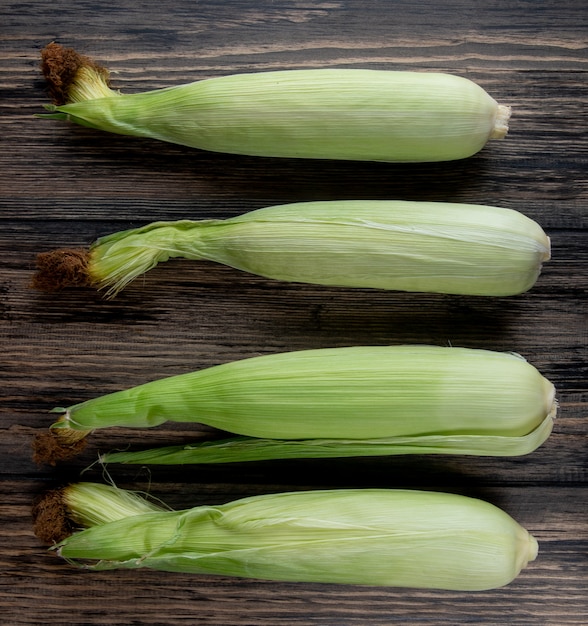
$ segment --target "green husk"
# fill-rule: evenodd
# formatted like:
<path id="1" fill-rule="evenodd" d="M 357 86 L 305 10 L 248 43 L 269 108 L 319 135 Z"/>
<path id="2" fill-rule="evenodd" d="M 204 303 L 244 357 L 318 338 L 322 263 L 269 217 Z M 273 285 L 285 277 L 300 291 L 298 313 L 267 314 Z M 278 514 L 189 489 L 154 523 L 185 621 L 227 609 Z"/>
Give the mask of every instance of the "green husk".
<path id="1" fill-rule="evenodd" d="M 411 437 L 398 437 L 352 440 L 338 439 L 285 440 L 248 437 L 235 437 L 176 446 L 168 446 L 136 451 L 113 451 L 100 455 L 100 461 L 105 464 L 111 463 L 164 465 L 205 464 L 304 458 L 334 458 L 368 456 L 384 456 L 414 454 L 447 454 L 485 456 L 519 456 L 531 453 L 547 440 L 553 428 L 553 418 L 550 414 L 529 434 L 520 436 L 464 435 L 419 435 Z"/>
<path id="2" fill-rule="evenodd" d="M 233 576 L 273 580 L 448 589 L 469 591 L 492 589 L 510 583 L 528 563 L 536 558 L 538 548 L 536 540 L 506 513 L 486 502 L 453 494 L 383 489 L 347 489 L 284 493 L 250 497 L 221 505 L 201 506 L 182 511 L 144 512 L 143 506 L 137 501 L 137 513 L 118 517 L 119 507 L 114 504 L 103 508 L 110 512 L 88 524 L 89 528 L 74 533 L 56 546 L 59 555 L 71 563 L 97 570 L 147 568 L 164 571 Z M 79 487 L 72 485 L 64 489 L 64 504 L 76 520 L 85 520 L 84 501 L 97 511 L 101 507 L 92 502 L 92 484 L 84 486 L 84 494 L 71 498 Z M 99 486 L 98 505 L 108 496 L 114 501 L 123 496 L 125 509 L 129 507 L 129 499 L 121 489 Z"/>
<path id="3" fill-rule="evenodd" d="M 170 421 L 197 422 L 235 434 L 266 439 L 331 439 L 364 440 L 400 437 L 471 435 L 510 437 L 526 436 L 556 414 L 555 389 L 534 367 L 517 355 L 462 348 L 426 346 L 356 346 L 301 351 L 255 357 L 154 381 L 54 411 L 63 413 L 53 427 L 55 438 L 82 438 L 94 429 L 111 427 L 148 428 Z"/>
<path id="4" fill-rule="evenodd" d="M 508 130 L 510 108 L 499 104 L 478 85 L 462 77 L 430 72 L 404 72 L 356 69 L 321 69 L 273 71 L 220 77 L 154 91 L 125 95 L 109 88 L 108 72 L 84 56 L 75 61 L 75 52 L 51 43 L 43 52 L 43 70 L 52 92 L 59 91 L 58 104 L 48 106 L 50 118 L 70 121 L 88 127 L 118 134 L 151 138 L 211 151 L 262 156 L 387 161 L 440 161 L 466 158 L 480 151 L 488 140 L 504 138 Z"/>
<path id="5" fill-rule="evenodd" d="M 347 200 L 297 203 L 260 209 L 226 220 L 159 222 L 102 237 L 92 245 L 87 256 L 74 249 L 39 254 L 35 285 L 43 289 L 93 285 L 113 296 L 135 279 L 160 263 L 176 257 L 213 261 L 268 278 L 333 286 L 492 296 L 507 296 L 521 293 L 532 287 L 540 273 L 542 262 L 550 258 L 550 240 L 539 225 L 517 211 L 491 206 L 432 202 Z"/>

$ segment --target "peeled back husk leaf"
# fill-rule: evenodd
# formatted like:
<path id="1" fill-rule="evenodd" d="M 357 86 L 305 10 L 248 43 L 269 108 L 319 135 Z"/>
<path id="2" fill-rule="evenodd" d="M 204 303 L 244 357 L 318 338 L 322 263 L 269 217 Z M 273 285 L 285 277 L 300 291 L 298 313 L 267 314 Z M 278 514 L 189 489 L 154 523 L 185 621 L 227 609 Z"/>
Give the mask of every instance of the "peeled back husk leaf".
<path id="1" fill-rule="evenodd" d="M 437 454 L 504 457 L 525 455 L 534 451 L 548 439 L 553 427 L 553 415 L 549 414 L 537 427 L 526 435 L 516 436 L 458 434 L 443 434 L 364 439 L 297 439 L 293 440 L 245 437 L 234 437 L 174 446 L 165 446 L 143 450 L 114 451 L 100 455 L 101 463 L 145 464 L 162 465 L 207 464 L 306 458 L 330 458 L 403 455 L 414 454 Z"/>

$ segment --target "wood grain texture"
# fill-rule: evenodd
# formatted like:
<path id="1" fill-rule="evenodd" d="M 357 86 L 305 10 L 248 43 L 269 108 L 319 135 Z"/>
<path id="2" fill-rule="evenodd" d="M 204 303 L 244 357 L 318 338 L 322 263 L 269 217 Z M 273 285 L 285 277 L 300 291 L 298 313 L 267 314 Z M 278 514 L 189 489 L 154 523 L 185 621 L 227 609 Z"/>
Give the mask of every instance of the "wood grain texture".
<path id="1" fill-rule="evenodd" d="M 0 402 L 0 621 L 9 624 L 143 624 L 278 625 L 455 624 L 578 625 L 588 623 L 587 305 L 588 146 L 586 124 L 588 97 L 587 14 L 583 0 L 503 1 L 432 0 L 425 5 L 405 0 L 346 0 L 309 3 L 224 0 L 96 3 L 4 2 L 0 8 L 0 332 L 2 383 Z M 102 481 L 103 469 L 93 464 L 99 451 L 185 442 L 216 435 L 208 428 L 165 425 L 147 433 L 117 429 L 96 434 L 82 457 L 56 468 L 36 467 L 31 459 L 30 439 L 49 425 L 48 410 L 152 379 L 250 356 L 287 350 L 359 344 L 395 344 L 409 342 L 509 350 L 521 353 L 556 384 L 561 410 L 552 436 L 541 449 L 526 457 L 511 459 L 431 457 L 288 461 L 181 468 L 108 467 L 109 474 L 120 486 L 147 489 L 176 507 L 229 501 L 242 496 L 290 490 L 372 486 L 444 490 L 480 497 L 501 506 L 539 538 L 540 556 L 516 581 L 504 589 L 476 594 L 282 583 L 143 572 L 80 572 L 47 552 L 31 533 L 31 501 L 46 489 L 79 478 Z M 540 222 L 553 240 L 553 256 L 533 290 L 518 297 L 493 299 L 339 289 L 273 282 L 208 263 L 170 261 L 134 283 L 113 302 L 87 290 L 71 290 L 52 296 L 29 289 L 36 253 L 60 246 L 85 245 L 100 235 L 157 220 L 230 216 L 275 203 L 336 198 L 396 198 L 485 203 L 517 209 Z M 401 165 L 270 159 L 213 154 L 145 140 L 126 138 L 34 118 L 47 100 L 38 69 L 40 49 L 52 39 L 90 55 L 114 70 L 114 86 L 129 93 L 231 73 L 290 68 L 353 67 L 449 71 L 473 79 L 513 110 L 510 134 L 470 159 L 448 164 Z"/>

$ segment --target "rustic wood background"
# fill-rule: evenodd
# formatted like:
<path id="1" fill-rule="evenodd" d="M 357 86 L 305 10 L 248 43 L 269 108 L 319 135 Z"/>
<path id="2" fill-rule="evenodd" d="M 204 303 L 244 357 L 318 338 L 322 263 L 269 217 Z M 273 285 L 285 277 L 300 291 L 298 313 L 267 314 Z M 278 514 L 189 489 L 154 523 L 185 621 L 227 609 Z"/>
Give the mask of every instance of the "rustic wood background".
<path id="1" fill-rule="evenodd" d="M 588 12 L 584 0 L 395 1 L 363 0 L 270 2 L 246 0 L 75 2 L 0 2 L 0 247 L 0 326 L 2 385 L 0 404 L 0 622 L 8 624 L 327 624 L 332 625 L 397 624 L 588 624 L 588 498 L 586 348 L 587 330 L 586 285 Z M 144 488 L 176 507 L 223 502 L 243 496 L 287 490 L 371 486 L 443 490 L 480 497 L 504 508 L 539 538 L 541 555 L 516 581 L 504 589 L 476 594 L 282 583 L 137 571 L 91 573 L 76 570 L 47 551 L 32 534 L 30 508 L 36 495 L 65 481 L 104 479 L 100 466 L 80 473 L 95 461 L 97 453 L 120 446 L 177 443 L 208 435 L 197 427 L 162 427 L 147 434 L 114 430 L 95 435 L 83 457 L 57 468 L 37 467 L 31 460 L 30 440 L 51 422 L 48 410 L 149 380 L 245 357 L 287 350 L 358 344 L 398 344 L 404 341 L 519 351 L 557 385 L 561 409 L 552 438 L 536 453 L 516 459 L 429 457 L 294 461 L 177 468 L 109 467 L 110 475 L 120 486 Z M 70 290 L 52 296 L 29 289 L 36 253 L 60 246 L 83 246 L 102 234 L 163 219 L 226 217 L 276 203 L 337 198 L 400 198 L 487 203 L 518 209 L 541 223 L 553 240 L 553 257 L 532 292 L 516 297 L 498 299 L 358 291 L 276 283 L 211 264 L 176 261 L 160 266 L 110 302 L 89 290 Z M 472 78 L 513 110 L 510 135 L 471 159 L 448 164 L 402 165 L 264 159 L 212 154 L 145 140 L 124 138 L 34 117 L 48 100 L 37 66 L 41 47 L 54 40 L 92 56 L 115 71 L 114 86 L 128 93 L 232 73 L 290 68 L 351 67 L 448 71 Z"/>

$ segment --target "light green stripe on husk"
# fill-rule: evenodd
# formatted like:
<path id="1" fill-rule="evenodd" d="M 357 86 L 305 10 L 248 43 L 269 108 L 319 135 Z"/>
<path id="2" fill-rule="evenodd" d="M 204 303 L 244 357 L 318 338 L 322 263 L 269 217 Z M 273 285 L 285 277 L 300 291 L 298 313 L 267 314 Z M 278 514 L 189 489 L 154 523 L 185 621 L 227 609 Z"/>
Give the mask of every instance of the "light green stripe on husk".
<path id="1" fill-rule="evenodd" d="M 237 437 L 177 446 L 166 446 L 138 451 L 109 452 L 101 455 L 101 463 L 150 464 L 161 465 L 184 464 L 205 464 L 304 458 L 329 458 L 418 454 L 451 454 L 485 456 L 519 456 L 531 453 L 546 441 L 553 427 L 553 417 L 548 415 L 536 429 L 523 436 L 469 435 L 419 435 L 412 437 L 397 437 L 361 440 L 332 439 L 286 440 L 266 439 L 247 437 Z"/>

